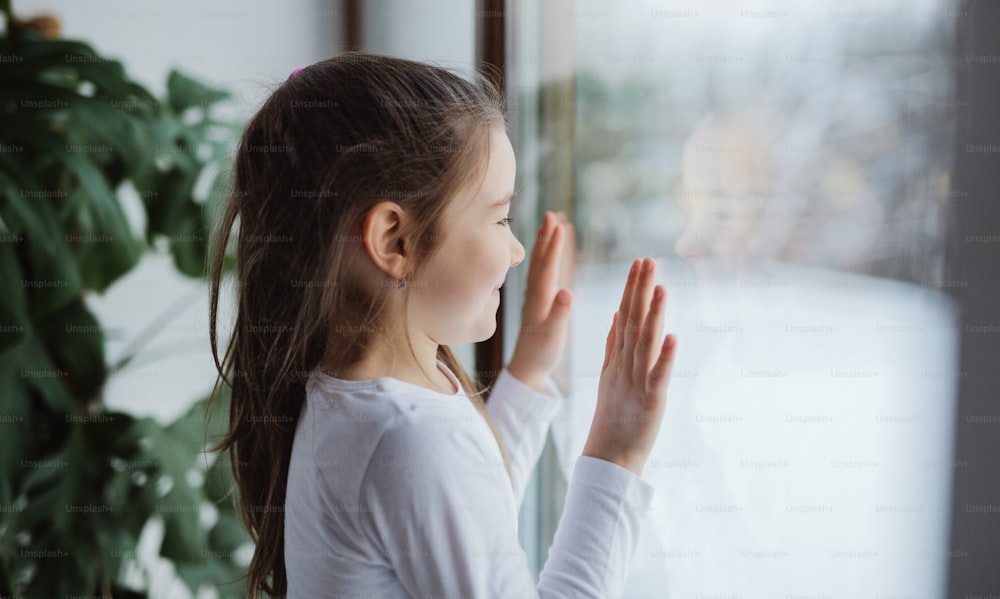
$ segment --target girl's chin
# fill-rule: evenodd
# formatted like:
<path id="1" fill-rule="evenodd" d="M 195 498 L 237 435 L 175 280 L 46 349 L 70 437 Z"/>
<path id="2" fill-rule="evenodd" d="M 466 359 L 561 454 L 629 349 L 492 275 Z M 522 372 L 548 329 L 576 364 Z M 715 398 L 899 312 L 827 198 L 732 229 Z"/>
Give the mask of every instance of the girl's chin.
<path id="1" fill-rule="evenodd" d="M 496 314 L 486 313 L 465 328 L 465 334 L 456 336 L 448 339 L 448 343 L 441 343 L 451 346 L 473 343 L 477 343 L 485 341 L 493 337 L 498 328 Z"/>
<path id="2" fill-rule="evenodd" d="M 493 337 L 497 331 L 497 322 L 496 315 L 492 315 L 487 323 L 484 324 L 483 328 L 477 330 L 476 338 L 472 343 L 478 343 L 481 341 L 485 341 Z"/>

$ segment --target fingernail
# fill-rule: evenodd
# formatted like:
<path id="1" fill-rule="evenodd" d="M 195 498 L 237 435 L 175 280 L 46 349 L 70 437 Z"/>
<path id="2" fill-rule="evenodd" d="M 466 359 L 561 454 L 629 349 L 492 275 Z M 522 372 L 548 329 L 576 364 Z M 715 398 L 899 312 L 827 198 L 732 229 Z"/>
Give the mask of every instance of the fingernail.
<path id="1" fill-rule="evenodd" d="M 651 271 L 652 269 L 652 263 L 647 259 L 643 259 L 642 264 L 642 272 L 646 273 Z"/>

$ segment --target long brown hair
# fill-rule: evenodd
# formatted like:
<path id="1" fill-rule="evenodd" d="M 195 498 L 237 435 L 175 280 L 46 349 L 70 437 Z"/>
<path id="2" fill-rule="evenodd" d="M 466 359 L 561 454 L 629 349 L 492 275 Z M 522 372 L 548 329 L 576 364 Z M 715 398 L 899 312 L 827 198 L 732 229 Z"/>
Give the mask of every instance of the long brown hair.
<path id="1" fill-rule="evenodd" d="M 379 324 L 387 296 L 374 297 L 348 275 L 349 242 L 359 240 L 364 217 L 375 204 L 386 199 L 396 202 L 411 216 L 405 238 L 418 265 L 437 249 L 442 216 L 450 198 L 472 177 L 484 172 L 490 128 L 504 126 L 503 99 L 484 77 L 472 82 L 438 67 L 395 58 L 351 51 L 309 66 L 279 86 L 250 120 L 236 149 L 232 186 L 215 243 L 210 286 L 210 338 L 219 376 L 215 397 L 225 384 L 231 387 L 228 431 L 216 449 L 230 452 L 243 520 L 256 545 L 247 576 L 250 597 L 284 596 L 287 589 L 284 556 L 284 506 L 288 470 L 296 426 L 310 372 L 322 364 L 335 369 L 355 363 L 364 355 Z M 233 333 L 223 358 L 219 359 L 217 326 L 221 285 L 231 236 L 235 237 L 236 309 Z M 481 389 L 471 381 L 449 348 L 441 345 L 437 356 L 458 376 L 463 388 L 491 427 L 509 473 L 508 455 L 486 412 Z M 336 343 L 329 342 L 332 329 L 338 330 Z"/>

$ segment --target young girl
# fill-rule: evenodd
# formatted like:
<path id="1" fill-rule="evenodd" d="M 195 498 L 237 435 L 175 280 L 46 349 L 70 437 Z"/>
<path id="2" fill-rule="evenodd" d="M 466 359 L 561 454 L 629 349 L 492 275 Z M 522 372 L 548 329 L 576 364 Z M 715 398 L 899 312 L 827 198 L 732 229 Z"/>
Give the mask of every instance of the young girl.
<path id="1" fill-rule="evenodd" d="M 653 489 L 639 477 L 660 425 L 675 344 L 671 335 L 659 344 L 666 291 L 653 283 L 654 260 L 634 262 L 608 337 L 596 413 L 588 441 L 569 484 L 563 516 L 536 589 L 517 536 L 517 511 L 549 425 L 563 401 L 549 379 L 565 343 L 571 294 L 556 285 L 563 232 L 554 215 L 546 214 L 532 253 L 521 334 L 509 365 L 498 375 L 487 404 L 447 346 L 485 340 L 495 333 L 499 291 L 508 270 L 522 261 L 526 253 L 507 225 L 516 167 L 499 96 L 486 82 L 471 83 L 447 71 L 410 61 L 350 52 L 297 71 L 279 87 L 247 125 L 236 155 L 234 183 L 215 257 L 212 286 L 212 344 L 217 347 L 216 323 L 225 247 L 236 223 L 237 309 L 233 336 L 220 368 L 232 386 L 229 431 L 221 446 L 231 451 L 244 521 L 257 544 L 247 576 L 251 596 L 326 597 L 603 597 L 622 592 L 628 565 Z"/>

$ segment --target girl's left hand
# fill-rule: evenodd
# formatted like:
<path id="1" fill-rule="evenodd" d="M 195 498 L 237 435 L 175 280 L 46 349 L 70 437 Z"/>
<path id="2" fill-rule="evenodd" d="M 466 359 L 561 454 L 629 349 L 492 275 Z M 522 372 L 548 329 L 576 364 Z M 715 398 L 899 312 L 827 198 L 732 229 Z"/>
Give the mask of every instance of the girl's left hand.
<path id="1" fill-rule="evenodd" d="M 575 243 L 573 226 L 568 223 L 564 213 L 546 212 L 531 253 L 520 332 L 507 370 L 511 375 L 540 392 L 545 392 L 547 379 L 561 358 L 566 342 L 572 298 L 570 290 L 564 287 L 570 283 L 575 260 Z"/>

